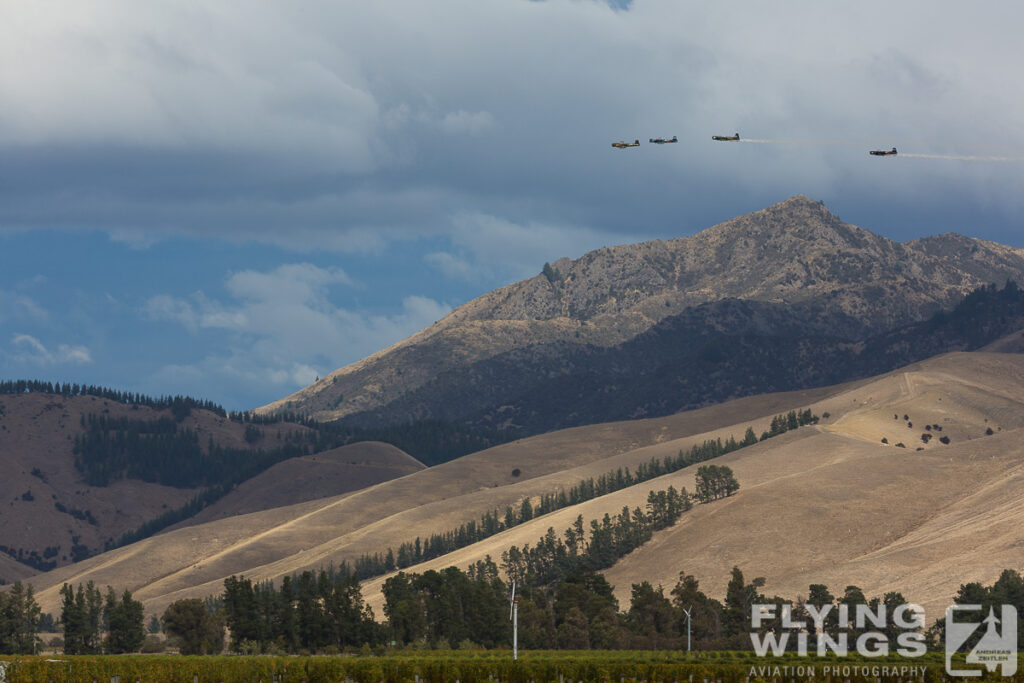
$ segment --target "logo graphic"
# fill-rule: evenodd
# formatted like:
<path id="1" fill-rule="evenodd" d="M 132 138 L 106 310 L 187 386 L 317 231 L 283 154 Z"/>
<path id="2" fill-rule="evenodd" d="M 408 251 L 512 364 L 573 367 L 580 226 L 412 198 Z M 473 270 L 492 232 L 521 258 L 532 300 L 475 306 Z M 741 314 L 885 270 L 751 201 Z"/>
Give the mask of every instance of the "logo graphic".
<path id="1" fill-rule="evenodd" d="M 964 612 L 983 613 L 981 605 L 951 605 L 946 611 L 945 654 L 946 672 L 952 676 L 977 677 L 982 675 L 981 668 L 965 669 L 953 669 L 952 657 L 981 629 L 981 638 L 972 647 L 966 657 L 967 664 L 983 665 L 991 674 L 999 666 L 1001 676 L 1011 676 L 1017 671 L 1017 612 L 1015 606 L 1002 604 L 1000 618 L 996 617 L 994 608 L 990 608 L 987 616 L 979 622 L 956 622 L 956 614 Z"/>

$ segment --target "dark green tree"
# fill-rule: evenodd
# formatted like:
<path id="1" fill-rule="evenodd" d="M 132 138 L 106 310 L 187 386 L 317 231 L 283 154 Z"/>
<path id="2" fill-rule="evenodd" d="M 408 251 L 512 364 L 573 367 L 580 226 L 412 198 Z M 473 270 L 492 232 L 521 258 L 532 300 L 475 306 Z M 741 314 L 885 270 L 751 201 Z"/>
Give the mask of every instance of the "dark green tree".
<path id="1" fill-rule="evenodd" d="M 100 631 L 103 602 L 99 589 L 91 581 L 84 585 L 79 584 L 77 590 L 65 583 L 61 589 L 62 605 L 61 620 L 64 632 L 64 654 L 100 654 L 102 647 L 102 640 Z"/>
<path id="2" fill-rule="evenodd" d="M 38 639 L 36 635 L 41 611 L 34 598 L 32 586 L 19 582 L 14 583 L 9 592 L 0 592 L 0 653 L 9 654 L 36 654 Z"/>
<path id="3" fill-rule="evenodd" d="M 145 639 L 144 612 L 142 603 L 133 599 L 129 591 L 125 590 L 119 601 L 112 588 L 108 586 L 104 613 L 104 617 L 108 625 L 108 633 L 104 642 L 104 650 L 111 654 L 121 654 L 139 651 Z"/>
<path id="4" fill-rule="evenodd" d="M 210 614 L 202 600 L 192 598 L 178 600 L 169 605 L 162 617 L 168 635 L 177 641 L 181 653 L 187 655 L 217 654 L 221 652 L 224 646 L 224 632 L 225 622 L 222 614 Z"/>
<path id="5" fill-rule="evenodd" d="M 678 632 L 685 643 L 687 617 L 685 612 L 689 610 L 691 620 L 690 627 L 691 638 L 694 643 L 705 642 L 719 639 L 721 635 L 722 606 L 718 601 L 710 598 L 699 589 L 699 581 L 693 576 L 681 571 L 677 583 L 671 592 Z"/>
<path id="6" fill-rule="evenodd" d="M 661 585 L 656 590 L 647 580 L 632 586 L 630 609 L 626 616 L 626 622 L 634 636 L 634 649 L 669 649 L 677 646 L 679 634 L 671 602 L 665 595 Z"/>
<path id="7" fill-rule="evenodd" d="M 728 584 L 723 615 L 723 633 L 728 638 L 738 639 L 736 644 L 746 647 L 746 643 L 740 637 L 748 632 L 750 624 L 751 605 L 757 601 L 757 591 L 754 585 L 745 584 L 743 573 L 738 567 L 734 567 Z"/>

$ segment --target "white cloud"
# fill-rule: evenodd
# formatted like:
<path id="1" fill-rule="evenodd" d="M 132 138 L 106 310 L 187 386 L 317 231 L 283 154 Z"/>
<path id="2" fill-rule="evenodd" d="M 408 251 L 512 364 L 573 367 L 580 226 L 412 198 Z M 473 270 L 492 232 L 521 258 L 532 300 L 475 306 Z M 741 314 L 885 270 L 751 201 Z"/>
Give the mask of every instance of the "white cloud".
<path id="1" fill-rule="evenodd" d="M 49 312 L 32 297 L 22 293 L 0 290 L 0 323 L 13 320 L 26 320 L 34 322 L 41 322 L 50 319 Z"/>
<path id="2" fill-rule="evenodd" d="M 230 275 L 227 284 L 229 291 L 238 298 L 253 301 L 300 301 L 307 303 L 322 298 L 324 288 L 330 285 L 338 284 L 353 285 L 352 280 L 339 268 L 322 268 L 306 263 L 281 265 L 269 274 L 249 270 Z"/>
<path id="3" fill-rule="evenodd" d="M 80 365 L 93 363 L 88 347 L 78 345 L 59 344 L 53 351 L 49 349 L 36 338 L 27 334 L 15 334 L 11 340 L 11 344 L 14 350 L 11 354 L 15 362 L 43 366 L 66 365 L 64 364 Z"/>
<path id="4" fill-rule="evenodd" d="M 465 259 L 448 252 L 433 252 L 424 254 L 423 261 L 431 267 L 452 279 L 473 280 L 480 279 L 482 274 L 479 269 Z"/>
<path id="5" fill-rule="evenodd" d="M 452 308 L 423 296 L 406 296 L 397 312 L 386 314 L 371 314 L 338 306 L 332 300 L 330 287 L 334 285 L 352 286 L 353 282 L 340 268 L 326 268 L 303 263 L 283 265 L 266 272 L 248 270 L 228 275 L 225 286 L 231 298 L 221 301 L 199 292 L 187 299 L 165 295 L 154 296 L 146 302 L 142 312 L 151 319 L 177 323 L 196 334 L 226 334 L 217 350 L 195 364 L 202 372 L 226 378 L 245 386 L 276 386 L 285 391 L 311 383 L 314 379 L 396 342 L 440 319 Z M 173 375 L 179 368 L 173 367 L 165 370 Z"/>
<path id="6" fill-rule="evenodd" d="M 590 250 L 631 241 L 630 236 L 581 226 L 561 225 L 533 222 L 522 224 L 488 214 L 461 212 L 453 217 L 452 242 L 459 248 L 472 254 L 479 268 L 485 269 L 498 278 L 519 279 L 533 276 L 540 272 L 543 264 L 561 257 L 575 258 Z"/>
<path id="7" fill-rule="evenodd" d="M 175 321 L 191 332 L 195 332 L 198 328 L 198 316 L 190 303 L 182 299 L 164 295 L 156 295 L 147 300 L 142 310 L 150 320 Z"/>
<path id="8" fill-rule="evenodd" d="M 487 111 L 469 112 L 461 109 L 455 112 L 450 112 L 445 115 L 440 124 L 442 129 L 448 134 L 461 134 L 478 135 L 495 126 L 494 117 Z"/>

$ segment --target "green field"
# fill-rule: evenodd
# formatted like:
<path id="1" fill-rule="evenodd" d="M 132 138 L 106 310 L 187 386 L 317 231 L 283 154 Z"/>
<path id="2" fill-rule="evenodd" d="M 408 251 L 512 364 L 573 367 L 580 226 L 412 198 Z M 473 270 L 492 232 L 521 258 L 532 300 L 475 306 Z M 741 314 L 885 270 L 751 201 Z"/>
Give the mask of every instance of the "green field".
<path id="1" fill-rule="evenodd" d="M 759 658 L 747 652 L 694 652 L 691 657 L 679 651 L 550 651 L 521 653 L 518 663 L 512 661 L 510 651 L 431 651 L 394 654 L 378 657 L 347 656 L 307 657 L 238 656 L 188 657 L 169 655 L 147 656 L 89 656 L 50 658 L 18 657 L 0 660 L 0 681 L 7 683 L 177 682 L 252 683 L 317 683 L 351 681 L 370 683 L 520 682 L 525 683 L 628 682 L 745 683 L 749 680 L 782 683 L 806 681 L 838 683 L 881 680 L 906 682 L 947 680 L 941 653 L 932 653 L 920 658 L 802 658 L 793 656 Z M 1021 682 L 1024 677 L 1021 666 L 1011 679 L 988 673 L 983 679 Z"/>

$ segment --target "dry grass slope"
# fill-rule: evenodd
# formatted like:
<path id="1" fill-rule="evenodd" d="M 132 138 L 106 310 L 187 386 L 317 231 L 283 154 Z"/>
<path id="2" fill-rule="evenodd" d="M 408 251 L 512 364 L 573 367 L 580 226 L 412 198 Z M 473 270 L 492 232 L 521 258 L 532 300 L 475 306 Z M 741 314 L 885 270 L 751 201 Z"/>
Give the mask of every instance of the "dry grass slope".
<path id="1" fill-rule="evenodd" d="M 828 388 L 753 397 L 669 417 L 575 428 L 505 444 L 349 494 L 234 517 L 172 531 L 44 575 L 35 580 L 44 609 L 56 608 L 58 587 L 65 581 L 75 583 L 87 581 L 131 589 L 155 613 L 179 597 L 207 595 L 221 591 L 224 577 L 242 573 L 254 579 L 274 579 L 296 571 L 358 557 L 477 518 L 486 511 L 574 484 L 582 477 L 598 475 L 614 467 L 629 465 L 675 451 L 705 438 L 709 430 L 726 438 L 735 432 L 734 423 L 746 424 L 768 415 L 807 405 L 838 390 Z"/>
<path id="2" fill-rule="evenodd" d="M 0 553 L 0 580 L 7 584 L 26 579 L 35 573 L 32 569 Z"/>
<path id="3" fill-rule="evenodd" d="M 79 545 L 98 552 L 108 539 L 117 539 L 167 511 L 184 505 L 194 497 L 199 489 L 169 487 L 135 480 L 122 480 L 105 487 L 89 487 L 74 466 L 74 437 L 83 432 L 82 421 L 88 414 L 136 420 L 151 420 L 169 416 L 171 412 L 124 404 L 92 396 L 68 396 L 34 393 L 21 395 L 0 395 L 0 461 L 3 467 L 4 486 L 0 494 L 0 545 L 45 556 L 49 546 L 51 556 L 45 559 L 64 565 L 73 561 L 72 546 Z M 222 447 L 243 449 L 251 447 L 245 438 L 245 425 L 204 410 L 193 410 L 180 425 L 197 433 L 202 447 L 211 440 Z M 274 433 L 307 430 L 299 425 L 284 423 L 259 428 L 264 434 L 251 446 L 271 448 L 277 445 Z"/>
<path id="4" fill-rule="evenodd" d="M 645 580 L 671 588 L 681 570 L 698 576 L 708 594 L 723 596 L 732 566 L 743 567 L 748 578 L 766 576 L 770 592 L 789 597 L 806 596 L 808 584 L 822 582 L 839 592 L 852 583 L 872 595 L 897 590 L 924 605 L 935 619 L 962 582 L 992 582 L 1003 568 L 1024 565 L 1024 490 L 1020 485 L 1024 472 L 1024 355 L 949 354 L 840 392 L 811 406 L 818 413 L 830 412 L 832 418 L 819 427 L 805 428 L 723 457 L 719 462 L 732 466 L 743 486 L 735 497 L 695 509 L 676 526 L 661 532 L 606 573 L 621 602 L 627 605 L 631 584 Z M 511 544 L 533 543 L 551 526 L 561 533 L 579 513 L 588 519 L 643 503 L 648 490 L 675 485 L 693 490 L 694 467 L 540 519 L 411 570 L 418 571 L 455 564 L 464 566 L 488 554 L 495 558 Z M 944 425 L 952 443 L 943 446 L 934 440 L 920 451 L 880 443 L 896 411 L 924 422 Z M 364 586 L 370 603 L 379 611 L 381 577 Z"/>
<path id="5" fill-rule="evenodd" d="M 244 482 L 223 498 L 179 526 L 192 526 L 215 520 L 344 494 L 422 470 L 426 466 L 394 445 L 378 442 L 359 442 L 308 456 L 289 459 Z"/>
<path id="6" fill-rule="evenodd" d="M 176 598 L 219 593 L 224 577 L 241 572 L 254 579 L 268 579 L 375 551 L 477 518 L 483 511 L 574 484 L 578 479 L 672 453 L 707 438 L 740 436 L 749 423 L 760 432 L 774 414 L 805 405 L 830 419 L 725 456 L 718 462 L 732 466 L 743 487 L 733 498 L 698 507 L 606 572 L 623 604 L 633 583 L 644 579 L 670 588 L 682 570 L 698 576 L 709 594 L 723 596 L 731 567 L 738 564 L 749 577 L 766 576 L 768 591 L 792 598 L 806 593 L 809 583 L 824 582 L 836 592 L 854 583 L 872 595 L 895 589 L 926 606 L 934 618 L 963 581 L 993 581 L 1002 568 L 1024 566 L 1024 441 L 1024 355 L 960 353 L 941 356 L 877 378 L 812 392 L 751 398 L 667 418 L 576 428 L 508 444 L 350 494 L 256 513 L 171 532 L 40 577 L 35 581 L 44 609 L 54 609 L 59 584 L 88 580 L 132 589 L 154 614 Z M 561 533 L 579 513 L 588 519 L 645 503 L 647 491 L 673 485 L 694 489 L 694 467 L 546 516 L 411 570 L 467 565 L 489 554 L 496 558 L 511 544 L 533 543 L 551 526 Z M 919 424 L 940 425 L 952 443 L 921 442 Z M 380 617 L 382 578 L 364 583 L 364 592 Z M 908 449 L 891 444 L 896 435 L 906 435 Z"/>

